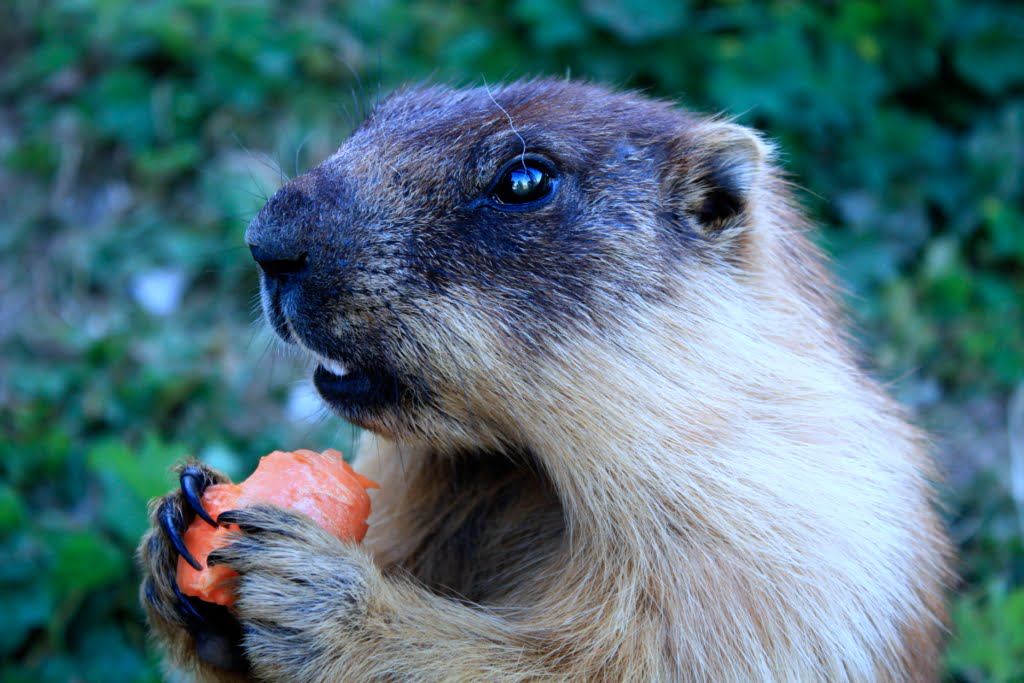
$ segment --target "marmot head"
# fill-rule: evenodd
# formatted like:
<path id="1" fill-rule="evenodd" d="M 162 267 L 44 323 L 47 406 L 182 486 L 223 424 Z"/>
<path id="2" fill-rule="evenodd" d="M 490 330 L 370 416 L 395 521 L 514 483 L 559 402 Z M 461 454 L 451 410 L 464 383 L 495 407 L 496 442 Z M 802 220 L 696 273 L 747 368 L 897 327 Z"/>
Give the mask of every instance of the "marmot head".
<path id="1" fill-rule="evenodd" d="M 577 338 L 595 339 L 628 323 L 629 311 L 671 295 L 678 282 L 696 267 L 734 268 L 744 260 L 745 238 L 767 149 L 754 134 L 733 124 L 699 118 L 661 102 L 576 82 L 542 80 L 466 90 L 432 87 L 405 89 L 384 100 L 330 159 L 278 190 L 250 225 L 245 239 L 261 268 L 264 311 L 278 334 L 315 355 L 314 384 L 334 411 L 357 424 L 392 437 L 482 441 L 508 437 L 494 397 L 523 390 L 516 382 L 553 348 L 569 349 Z"/>

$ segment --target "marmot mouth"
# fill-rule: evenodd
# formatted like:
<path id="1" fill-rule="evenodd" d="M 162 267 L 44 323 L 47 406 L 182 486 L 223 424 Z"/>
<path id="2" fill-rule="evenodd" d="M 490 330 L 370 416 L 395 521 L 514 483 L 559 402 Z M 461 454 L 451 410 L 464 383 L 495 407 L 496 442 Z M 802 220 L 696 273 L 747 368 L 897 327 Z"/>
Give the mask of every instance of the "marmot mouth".
<path id="1" fill-rule="evenodd" d="M 313 382 L 318 392 L 328 405 L 341 416 L 359 426 L 372 429 L 371 420 L 384 409 L 397 405 L 404 395 L 403 385 L 400 379 L 390 371 L 382 368 L 343 365 L 335 362 L 323 361 L 314 369 Z"/>

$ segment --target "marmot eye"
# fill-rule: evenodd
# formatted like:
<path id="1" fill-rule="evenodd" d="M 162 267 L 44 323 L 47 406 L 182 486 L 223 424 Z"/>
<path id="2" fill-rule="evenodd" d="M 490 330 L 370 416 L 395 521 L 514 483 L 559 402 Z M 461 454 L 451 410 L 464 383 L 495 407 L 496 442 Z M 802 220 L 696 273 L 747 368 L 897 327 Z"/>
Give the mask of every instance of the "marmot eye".
<path id="1" fill-rule="evenodd" d="M 552 177 L 547 171 L 534 161 L 518 159 L 502 173 L 493 189 L 492 198 L 500 204 L 509 205 L 520 205 L 532 203 L 547 197 L 553 189 Z"/>

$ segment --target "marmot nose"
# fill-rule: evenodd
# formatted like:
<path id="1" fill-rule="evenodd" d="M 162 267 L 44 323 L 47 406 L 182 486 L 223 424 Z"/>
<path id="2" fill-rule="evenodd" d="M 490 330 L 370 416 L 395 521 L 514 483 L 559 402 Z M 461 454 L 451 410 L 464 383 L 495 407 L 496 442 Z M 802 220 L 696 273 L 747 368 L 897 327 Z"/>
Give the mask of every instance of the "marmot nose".
<path id="1" fill-rule="evenodd" d="M 301 274 L 307 267 L 307 252 L 274 247 L 265 245 L 248 244 L 253 257 L 267 277 L 283 282 Z"/>

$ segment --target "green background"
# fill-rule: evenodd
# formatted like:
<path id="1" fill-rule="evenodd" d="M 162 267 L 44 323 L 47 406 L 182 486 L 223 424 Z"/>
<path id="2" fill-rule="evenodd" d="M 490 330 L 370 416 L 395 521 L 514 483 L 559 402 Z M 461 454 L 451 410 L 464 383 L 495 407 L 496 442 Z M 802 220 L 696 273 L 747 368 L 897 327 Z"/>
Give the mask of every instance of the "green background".
<path id="1" fill-rule="evenodd" d="M 131 554 L 145 523 L 145 501 L 171 487 L 168 464 L 191 453 L 238 476 L 274 446 L 349 449 L 351 430 L 318 410 L 308 391 L 308 368 L 279 349 L 258 319 L 257 278 L 242 240 L 246 223 L 276 186 L 330 154 L 371 103 L 401 83 L 424 78 L 472 85 L 543 73 L 586 77 L 681 100 L 699 111 L 730 113 L 776 139 L 848 293 L 847 300 L 870 364 L 935 435 L 937 455 L 947 474 L 946 518 L 962 555 L 946 667 L 950 681 L 1024 681 L 1024 172 L 1024 14 L 1019 3 L 896 0 L 891 2 L 674 2 L 663 0 L 488 0 L 465 4 L 363 0 L 349 4 L 221 0 L 5 0 L 0 6 L 0 405 L 0 681 L 156 681 L 156 657 L 145 648 Z"/>

